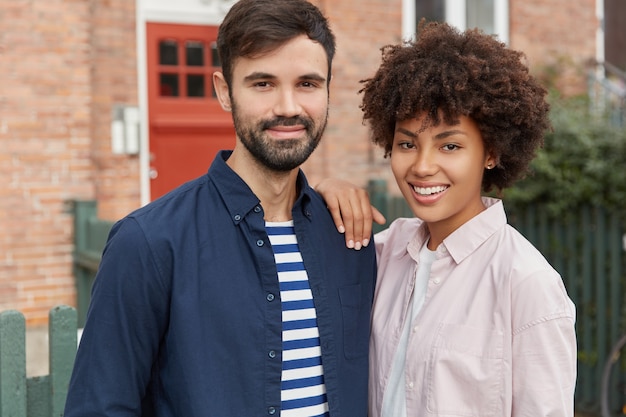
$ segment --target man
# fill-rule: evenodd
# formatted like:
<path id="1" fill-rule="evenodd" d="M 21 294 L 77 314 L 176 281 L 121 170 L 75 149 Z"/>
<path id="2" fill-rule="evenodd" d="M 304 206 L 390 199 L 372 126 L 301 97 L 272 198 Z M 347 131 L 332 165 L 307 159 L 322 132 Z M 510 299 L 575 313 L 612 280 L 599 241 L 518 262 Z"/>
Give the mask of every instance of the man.
<path id="1" fill-rule="evenodd" d="M 213 76 L 216 92 L 223 109 L 232 112 L 237 136 L 234 151 L 219 153 L 206 175 L 182 186 L 162 198 L 130 214 L 112 228 L 92 293 L 92 299 L 70 386 L 65 416 L 237 416 L 364 416 L 367 412 L 367 370 L 369 323 L 375 276 L 373 245 L 360 251 L 348 250 L 321 198 L 309 187 L 299 167 L 317 146 L 326 125 L 334 37 L 319 9 L 304 0 L 241 0 L 229 11 L 218 33 L 218 50 L 224 67 Z"/>

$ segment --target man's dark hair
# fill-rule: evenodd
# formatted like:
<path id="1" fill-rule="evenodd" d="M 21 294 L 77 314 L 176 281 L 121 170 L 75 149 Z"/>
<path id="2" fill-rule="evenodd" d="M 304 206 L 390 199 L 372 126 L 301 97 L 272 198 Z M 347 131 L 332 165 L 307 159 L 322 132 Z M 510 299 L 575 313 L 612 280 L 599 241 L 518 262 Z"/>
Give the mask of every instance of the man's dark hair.
<path id="1" fill-rule="evenodd" d="M 304 35 L 317 42 L 325 49 L 328 61 L 328 80 L 330 80 L 332 62 L 335 52 L 335 38 L 326 19 L 317 7 L 305 0 L 240 0 L 232 6 L 219 28 L 217 43 L 217 49 L 221 61 L 223 74 L 227 84 L 231 86 L 233 63 L 239 57 L 255 57 L 274 50 L 297 36 Z"/>
<path id="2" fill-rule="evenodd" d="M 546 91 L 529 73 L 521 52 L 512 50 L 492 36 L 475 29 L 461 32 L 445 23 L 426 23 L 422 21 L 419 26 L 417 39 L 400 45 L 390 45 L 382 48 L 382 64 L 372 78 L 364 80 L 362 110 L 371 130 L 373 142 L 384 148 L 386 157 L 391 154 L 396 122 L 410 119 L 422 114 L 427 116 L 424 128 L 439 124 L 442 118 L 449 125 L 457 124 L 459 116 L 467 116 L 477 123 L 486 149 L 497 158 L 498 163 L 495 168 L 484 172 L 482 187 L 485 192 L 495 188 L 502 190 L 524 175 L 538 148 L 543 145 L 544 134 L 550 126 L 548 115 L 549 106 L 545 99 Z"/>

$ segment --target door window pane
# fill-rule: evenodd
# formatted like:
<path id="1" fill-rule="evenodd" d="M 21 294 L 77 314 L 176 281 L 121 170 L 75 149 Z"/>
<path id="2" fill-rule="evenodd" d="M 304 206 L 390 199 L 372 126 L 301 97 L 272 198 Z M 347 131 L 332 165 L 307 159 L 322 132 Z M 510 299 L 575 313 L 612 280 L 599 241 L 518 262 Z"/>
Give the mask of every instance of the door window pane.
<path id="1" fill-rule="evenodd" d="M 160 96 L 167 97 L 179 97 L 179 79 L 177 74 L 173 74 L 162 73 L 160 76 Z"/>
<path id="2" fill-rule="evenodd" d="M 205 97 L 205 79 L 204 75 L 187 75 L 187 97 Z"/>
<path id="3" fill-rule="evenodd" d="M 204 46 L 202 42 L 196 41 L 186 41 L 186 66 L 204 66 Z"/>
<path id="4" fill-rule="evenodd" d="M 174 40 L 163 40 L 159 42 L 159 65 L 178 65 L 178 43 Z"/>

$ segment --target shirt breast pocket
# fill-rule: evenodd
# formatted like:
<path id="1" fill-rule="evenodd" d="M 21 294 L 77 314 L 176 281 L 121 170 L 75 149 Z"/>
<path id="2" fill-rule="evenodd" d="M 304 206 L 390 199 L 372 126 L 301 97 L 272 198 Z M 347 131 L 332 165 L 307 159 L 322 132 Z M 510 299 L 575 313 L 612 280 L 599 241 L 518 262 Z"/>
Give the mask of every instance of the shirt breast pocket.
<path id="1" fill-rule="evenodd" d="M 437 415 L 472 417 L 480 417 L 501 416 L 502 399 L 504 387 L 504 360 L 503 355 L 504 333 L 498 330 L 477 328 L 463 325 L 442 323 L 430 352 L 427 375 L 427 410 Z"/>
<path id="2" fill-rule="evenodd" d="M 369 324 L 370 314 L 368 306 L 365 303 L 361 293 L 363 287 L 359 284 L 355 284 L 339 288 L 343 325 L 344 356 L 348 359 L 353 359 L 366 356 L 368 352 L 369 340 Z"/>

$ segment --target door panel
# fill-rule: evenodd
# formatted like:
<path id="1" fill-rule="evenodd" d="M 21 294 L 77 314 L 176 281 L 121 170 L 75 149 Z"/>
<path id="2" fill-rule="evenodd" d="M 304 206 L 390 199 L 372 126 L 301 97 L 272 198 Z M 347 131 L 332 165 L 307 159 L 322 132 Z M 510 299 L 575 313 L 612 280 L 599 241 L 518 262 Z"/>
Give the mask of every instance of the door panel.
<path id="1" fill-rule="evenodd" d="M 212 26 L 147 23 L 148 92 L 149 102 L 149 126 L 151 199 L 155 199 L 181 184 L 205 173 L 218 150 L 234 148 L 235 136 L 231 114 L 222 110 L 215 96 L 212 84 L 212 73 L 221 68 L 215 47 L 218 27 Z"/>

